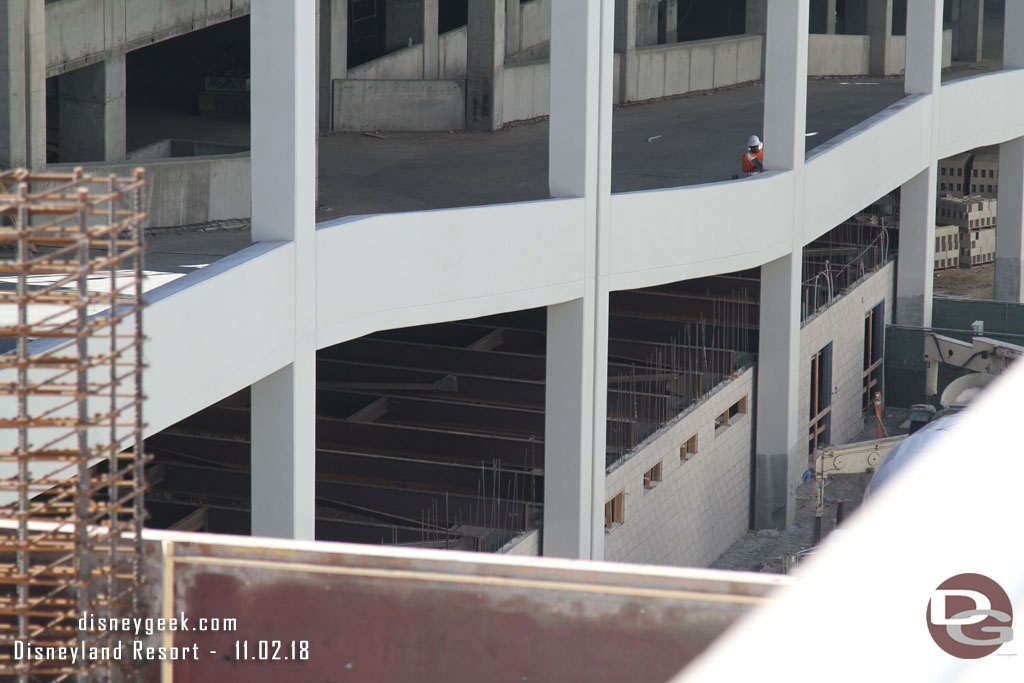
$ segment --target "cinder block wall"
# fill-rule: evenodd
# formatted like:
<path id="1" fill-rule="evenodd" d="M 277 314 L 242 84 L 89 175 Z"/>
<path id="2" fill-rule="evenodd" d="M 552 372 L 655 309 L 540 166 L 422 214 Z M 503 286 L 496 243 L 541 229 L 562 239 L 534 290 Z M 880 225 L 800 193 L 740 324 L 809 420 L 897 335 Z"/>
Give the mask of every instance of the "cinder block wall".
<path id="1" fill-rule="evenodd" d="M 885 323 L 891 323 L 893 308 L 893 285 L 895 262 L 890 262 L 804 325 L 801 332 L 800 367 L 800 396 L 798 408 L 801 417 L 800 444 L 806 451 L 807 437 L 809 426 L 811 366 L 812 357 L 831 341 L 832 345 L 832 386 L 831 443 L 840 444 L 856 440 L 863 426 L 861 395 L 863 385 L 864 325 L 866 314 L 880 302 L 885 301 Z M 797 481 L 803 472 L 794 472 Z"/>
<path id="2" fill-rule="evenodd" d="M 606 500 L 625 490 L 624 523 L 605 533 L 605 560 L 706 567 L 748 530 L 749 522 L 750 464 L 753 415 L 749 412 L 736 416 L 729 427 L 715 431 L 715 418 L 746 396 L 748 409 L 753 405 L 752 387 L 755 369 L 751 366 L 664 428 L 608 473 L 606 480 Z M 662 481 L 648 491 L 644 487 L 644 473 L 660 461 L 662 465 Z M 698 437 L 698 451 L 685 461 L 680 458 L 680 447 L 695 433 Z"/>

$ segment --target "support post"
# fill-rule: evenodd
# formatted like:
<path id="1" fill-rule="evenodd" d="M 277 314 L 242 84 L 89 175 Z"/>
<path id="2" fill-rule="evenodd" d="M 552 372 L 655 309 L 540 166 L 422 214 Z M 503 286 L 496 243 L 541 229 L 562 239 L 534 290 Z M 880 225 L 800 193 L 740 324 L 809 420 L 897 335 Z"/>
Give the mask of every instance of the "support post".
<path id="1" fill-rule="evenodd" d="M 869 75 L 883 78 L 887 73 L 891 45 L 892 27 L 893 0 L 867 0 L 867 33 L 869 37 Z"/>
<path id="2" fill-rule="evenodd" d="M 662 43 L 670 44 L 678 42 L 678 4 L 679 0 L 665 0 L 665 33 Z"/>
<path id="3" fill-rule="evenodd" d="M 423 80 L 436 80 L 439 76 L 439 31 L 438 27 L 439 17 L 439 0 L 423 0 Z"/>
<path id="4" fill-rule="evenodd" d="M 996 259 L 994 281 L 994 298 L 1001 301 L 1024 302 L 1024 221 L 1024 138 L 1018 138 L 1000 145 L 999 160 L 998 226 L 996 232 Z M 1024 41 L 1020 38 L 1024 30 L 1024 3 L 1007 3 L 1005 12 L 1003 69 L 1024 68 Z"/>
<path id="5" fill-rule="evenodd" d="M 506 0 L 505 46 L 506 55 L 511 55 L 520 51 L 521 47 L 521 5 L 520 0 Z"/>
<path id="6" fill-rule="evenodd" d="M 615 0 L 614 51 L 620 55 L 620 68 L 619 91 L 616 97 L 618 103 L 634 101 L 638 98 L 638 78 L 636 53 L 637 41 L 637 0 Z"/>
<path id="7" fill-rule="evenodd" d="M 42 170 L 46 162 L 45 68 L 46 57 L 43 3 L 27 0 L 8 0 L 0 5 L 0 168 L 23 167 Z"/>
<path id="8" fill-rule="evenodd" d="M 998 224 L 996 231 L 996 258 L 994 280 L 994 300 L 1024 304 L 1024 286 L 1024 223 L 1024 136 L 1000 145 L 999 161 Z"/>
<path id="9" fill-rule="evenodd" d="M 745 34 L 765 34 L 767 30 L 768 0 L 747 0 L 746 7 Z"/>
<path id="10" fill-rule="evenodd" d="M 505 15 L 504 0 L 479 0 L 469 3 L 468 14 L 467 42 L 466 127 L 470 130 L 495 131 L 503 125 L 503 110 L 502 101 L 505 29 L 504 25 Z"/>
<path id="11" fill-rule="evenodd" d="M 794 210 L 791 252 L 761 267 L 760 335 L 758 358 L 754 515 L 754 528 L 786 528 L 795 518 L 795 491 L 806 460 L 798 436 L 803 411 L 799 410 L 800 289 L 801 285 L 803 223 L 802 212 Z M 792 171 L 797 195 L 794 206 L 803 206 L 802 192 L 805 150 L 805 127 L 809 7 L 808 0 L 773 0 L 768 6 L 766 45 L 764 127 L 766 170 Z"/>
<path id="12" fill-rule="evenodd" d="M 561 0 L 552 4 L 551 75 L 551 106 L 549 152 L 549 184 L 552 197 L 574 197 L 583 199 L 582 226 L 586 248 L 580 297 L 548 308 L 547 363 L 545 426 L 545 503 L 543 555 L 603 560 L 604 552 L 604 498 L 607 402 L 608 256 L 608 205 L 610 196 L 611 124 L 614 11 L 613 0 Z"/>
<path id="13" fill-rule="evenodd" d="M 901 200 L 899 265 L 897 272 L 897 292 L 896 319 L 899 324 L 924 327 L 931 327 L 934 259 L 935 213 L 937 193 L 938 108 L 936 99 L 941 83 L 942 35 L 942 6 L 933 0 L 908 0 L 905 88 L 907 94 L 932 94 L 929 165 L 901 187 Z"/>
<path id="14" fill-rule="evenodd" d="M 118 161 L 126 158 L 126 95 L 125 56 L 107 58 L 102 62 L 68 72 L 58 77 L 59 104 L 59 157 L 61 162 Z"/>
<path id="15" fill-rule="evenodd" d="M 294 326 L 294 355 L 292 363 L 252 385 L 252 534 L 307 539 L 314 539 L 315 453 L 315 236 L 314 209 L 316 121 L 315 98 L 315 5 L 303 2 L 285 3 L 274 0 L 253 0 L 251 18 L 251 68 L 252 232 L 254 241 L 287 241 L 294 254 L 294 300 L 294 318 L 277 322 Z"/>
<path id="16" fill-rule="evenodd" d="M 826 18 L 825 33 L 829 35 L 834 35 L 836 31 L 837 15 L 837 0 L 826 0 Z"/>
<path id="17" fill-rule="evenodd" d="M 318 100 L 317 104 L 319 127 L 321 131 L 333 131 L 333 80 L 347 78 L 347 45 L 348 33 L 347 18 L 348 0 L 319 0 L 319 15 L 318 42 L 319 47 L 318 70 Z"/>
<path id="18" fill-rule="evenodd" d="M 960 10 L 959 50 L 958 57 L 960 61 L 975 62 L 981 61 L 983 54 L 984 0 L 961 0 Z M 1020 40 L 1015 35 L 1014 40 Z"/>

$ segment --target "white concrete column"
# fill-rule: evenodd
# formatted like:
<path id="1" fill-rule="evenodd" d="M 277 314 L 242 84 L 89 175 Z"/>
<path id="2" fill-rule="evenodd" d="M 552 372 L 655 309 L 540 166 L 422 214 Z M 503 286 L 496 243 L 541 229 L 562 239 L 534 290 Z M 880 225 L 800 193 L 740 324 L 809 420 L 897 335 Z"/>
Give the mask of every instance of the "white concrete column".
<path id="1" fill-rule="evenodd" d="M 996 232 L 996 259 L 994 281 L 994 298 L 1001 301 L 1024 302 L 1024 238 L 1021 233 L 1024 229 L 1024 138 L 1018 138 L 1000 145 L 998 209 L 998 224 Z M 1009 2 L 1005 8 L 1004 69 L 1024 68 L 1024 3 Z"/>
<path id="2" fill-rule="evenodd" d="M 478 0 L 468 5 L 466 107 L 466 127 L 470 130 L 495 131 L 503 125 L 502 108 L 505 26 L 505 13 L 504 0 Z"/>
<path id="3" fill-rule="evenodd" d="M 885 76 L 889 57 L 892 29 L 893 0 L 867 0 L 867 34 L 870 40 L 869 51 L 869 74 L 873 76 Z"/>
<path id="4" fill-rule="evenodd" d="M 931 141 L 928 166 L 902 186 L 897 284 L 896 320 L 899 324 L 926 327 L 931 326 L 934 258 L 935 216 L 937 192 L 938 108 L 936 99 L 941 83 L 942 33 L 942 5 L 934 0 L 908 0 L 905 88 L 907 94 L 932 94 L 931 107 Z"/>
<path id="5" fill-rule="evenodd" d="M 506 0 L 505 43 L 506 55 L 513 55 L 521 49 L 521 5 L 520 0 Z"/>
<path id="6" fill-rule="evenodd" d="M 45 65 L 46 54 L 43 4 L 32 0 L 8 0 L 0 5 L 0 168 L 16 167 L 43 168 L 46 162 Z"/>
<path id="7" fill-rule="evenodd" d="M 439 0 L 423 0 L 423 79 L 428 80 L 434 80 L 438 78 L 439 70 L 439 34 L 438 29 L 439 13 Z"/>
<path id="8" fill-rule="evenodd" d="M 837 16 L 837 0 L 826 0 L 826 20 L 825 33 L 829 35 L 834 35 L 835 33 Z"/>
<path id="9" fill-rule="evenodd" d="M 615 0 L 614 51 L 620 55 L 620 68 L 619 91 L 616 95 L 616 103 L 635 101 L 638 96 L 638 83 L 639 77 L 636 58 L 638 13 L 637 0 Z"/>
<path id="10" fill-rule="evenodd" d="M 799 408 L 800 286 L 803 226 L 802 211 L 794 210 L 790 253 L 761 267 L 760 325 L 758 359 L 754 521 L 756 528 L 784 528 L 793 522 L 795 512 L 795 489 L 807 460 L 798 437 L 805 413 Z M 805 149 L 809 0 L 773 0 L 768 6 L 766 44 L 764 123 L 765 169 L 793 172 L 796 191 L 794 207 L 803 206 L 802 190 Z"/>
<path id="11" fill-rule="evenodd" d="M 126 158 L 126 93 L 125 56 L 110 57 L 102 62 L 64 73 L 58 77 L 59 107 L 59 158 L 61 162 L 118 161 Z"/>
<path id="12" fill-rule="evenodd" d="M 960 11 L 959 48 L 958 57 L 960 61 L 977 62 L 982 59 L 983 32 L 984 22 L 984 0 L 961 0 Z"/>
<path id="13" fill-rule="evenodd" d="M 580 298 L 548 307 L 547 361 L 545 427 L 545 498 L 543 555 L 603 559 L 604 531 L 607 365 L 609 215 L 614 21 L 614 0 L 561 0 L 552 4 L 551 77 L 551 103 L 549 153 L 549 186 L 553 197 L 577 197 L 583 199 L 584 279 Z"/>
<path id="14" fill-rule="evenodd" d="M 253 0 L 251 14 L 251 89 L 252 231 L 254 241 L 286 241 L 294 254 L 294 274 L 282 279 L 282 287 L 294 287 L 294 317 L 275 323 L 294 326 L 294 362 L 252 386 L 252 534 L 308 539 L 314 538 L 315 458 L 315 221 L 314 214 L 316 121 L 315 100 L 315 5 L 311 2 L 283 3 L 276 0 Z"/>
<path id="15" fill-rule="evenodd" d="M 1008 2 L 1005 7 L 1004 30 L 1003 69 L 1024 68 L 1024 3 L 1018 2 Z"/>
<path id="16" fill-rule="evenodd" d="M 994 280 L 994 299 L 999 301 L 1024 302 L 1024 236 L 1024 144 L 1024 138 L 1018 138 L 1000 145 L 999 168 L 998 221 L 996 232 L 996 258 Z"/>

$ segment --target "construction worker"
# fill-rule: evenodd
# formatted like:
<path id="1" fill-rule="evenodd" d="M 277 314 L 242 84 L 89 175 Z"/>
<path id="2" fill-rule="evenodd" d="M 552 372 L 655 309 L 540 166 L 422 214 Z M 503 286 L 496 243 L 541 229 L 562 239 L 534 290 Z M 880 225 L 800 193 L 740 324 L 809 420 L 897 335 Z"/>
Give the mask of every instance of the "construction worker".
<path id="1" fill-rule="evenodd" d="M 747 142 L 748 149 L 743 155 L 741 161 L 742 170 L 748 177 L 753 174 L 762 172 L 764 170 L 763 163 L 763 148 L 760 139 L 755 135 L 751 135 Z"/>

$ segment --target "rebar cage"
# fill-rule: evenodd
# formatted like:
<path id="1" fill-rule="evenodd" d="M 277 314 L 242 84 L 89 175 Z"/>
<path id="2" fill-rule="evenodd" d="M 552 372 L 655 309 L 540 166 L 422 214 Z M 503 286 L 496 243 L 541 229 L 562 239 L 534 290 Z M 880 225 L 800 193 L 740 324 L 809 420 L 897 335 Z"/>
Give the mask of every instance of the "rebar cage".
<path id="1" fill-rule="evenodd" d="M 138 612 L 144 511 L 142 352 L 144 178 L 141 168 L 131 178 L 93 177 L 77 169 L 70 173 L 0 172 L 0 526 L 0 670 L 25 681 L 117 677 L 110 654 L 125 634 L 79 626 L 82 617 L 126 616 Z"/>

